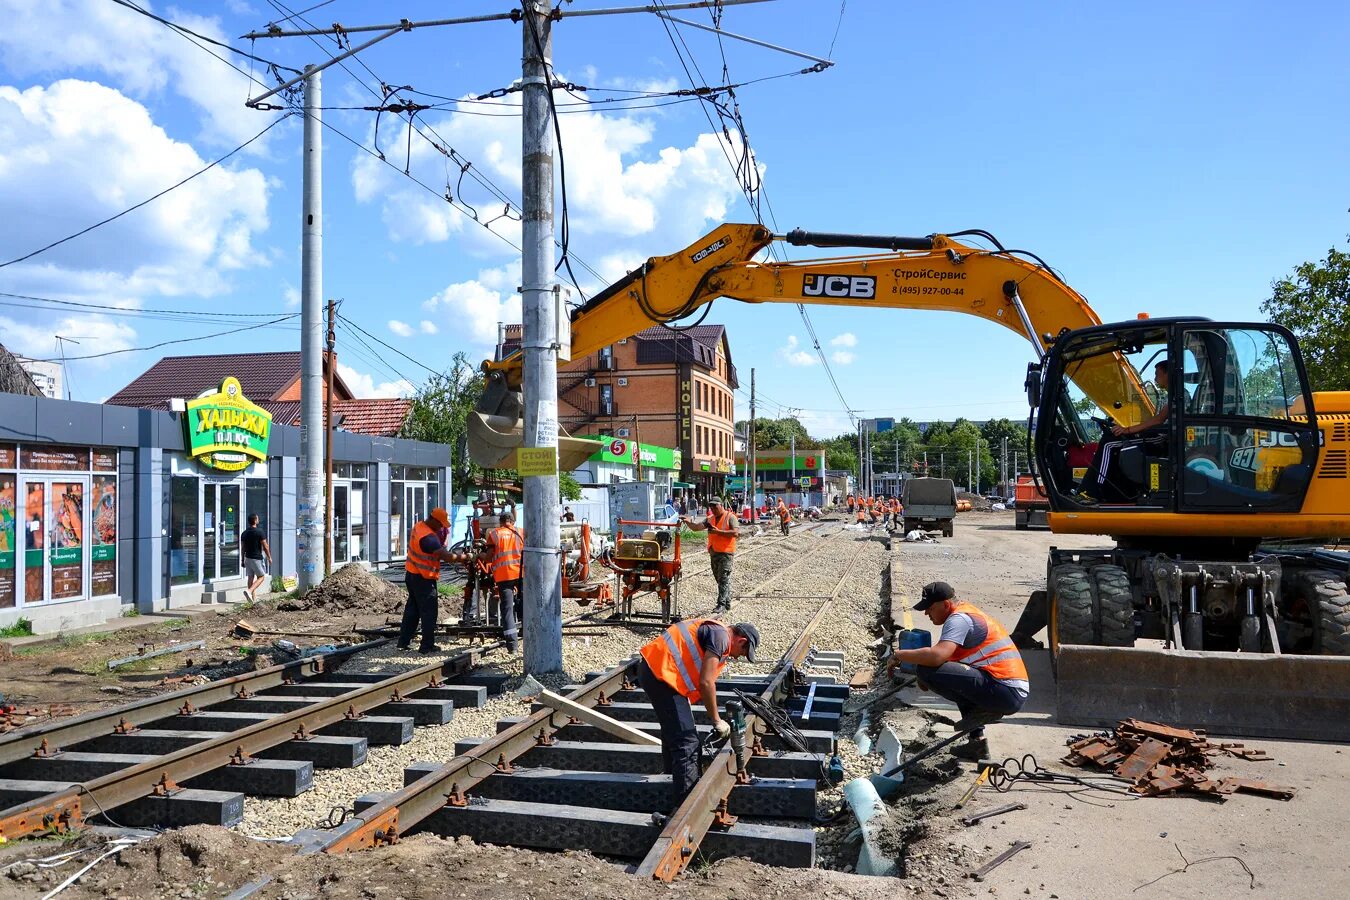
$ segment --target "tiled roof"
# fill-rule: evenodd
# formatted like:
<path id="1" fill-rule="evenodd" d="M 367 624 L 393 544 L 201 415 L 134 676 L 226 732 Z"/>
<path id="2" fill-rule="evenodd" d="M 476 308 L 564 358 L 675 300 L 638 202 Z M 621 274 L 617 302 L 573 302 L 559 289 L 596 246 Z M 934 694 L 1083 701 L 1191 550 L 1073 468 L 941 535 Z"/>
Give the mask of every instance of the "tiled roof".
<path id="1" fill-rule="evenodd" d="M 639 340 L 668 339 L 676 335 L 684 335 L 705 345 L 715 350 L 725 333 L 725 326 L 719 325 L 698 325 L 686 328 L 677 328 L 673 329 L 658 325 L 637 333 L 634 337 Z"/>
<path id="2" fill-rule="evenodd" d="M 375 398 L 371 399 L 338 400 L 333 411 L 339 430 L 368 435 L 392 437 L 398 435 L 412 406 L 412 400 L 404 398 Z M 258 404 L 271 412 L 275 423 L 299 426 L 301 411 L 298 401 L 278 402 L 263 402 Z"/>
<path id="3" fill-rule="evenodd" d="M 299 351 L 270 352 L 164 357 L 146 371 L 107 400 L 109 404 L 165 410 L 169 398 L 191 399 L 206 391 L 218 389 L 225 377 L 232 376 L 238 379 L 244 395 L 256 403 L 274 399 L 295 381 L 300 371 L 301 355 Z"/>

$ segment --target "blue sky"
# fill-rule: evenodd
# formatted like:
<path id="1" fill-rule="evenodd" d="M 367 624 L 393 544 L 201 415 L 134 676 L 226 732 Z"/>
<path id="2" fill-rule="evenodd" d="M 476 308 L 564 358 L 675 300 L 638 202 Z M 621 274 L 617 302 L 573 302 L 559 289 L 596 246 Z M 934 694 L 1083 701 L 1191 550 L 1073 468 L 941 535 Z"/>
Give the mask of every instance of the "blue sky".
<path id="1" fill-rule="evenodd" d="M 745 86 L 737 95 L 779 228 L 914 235 L 981 227 L 1050 261 L 1109 320 L 1147 312 L 1256 319 L 1271 280 L 1347 239 L 1350 130 L 1350 7 L 1342 3 L 1182 3 L 928 6 L 849 0 L 828 71 Z M 0 296 L 0 342 L 30 356 L 55 356 L 54 333 L 81 340 L 68 355 L 102 353 L 228 330 L 223 337 L 71 363 L 75 399 L 102 400 L 164 354 L 296 348 L 295 320 L 243 332 L 234 329 L 295 313 L 300 283 L 300 119 L 290 118 L 213 171 L 114 223 L 25 262 L 0 268 L 0 292 L 120 308 L 115 314 Z M 256 134 L 278 114 L 244 109 L 247 79 L 170 30 L 108 0 L 0 1 L 0 192 L 9 211 L 0 223 L 0 261 L 13 259 L 162 190 Z M 359 393 L 395 393 L 443 366 L 455 350 L 484 355 L 498 318 L 514 318 L 516 223 L 503 217 L 486 229 L 441 199 L 447 187 L 488 222 L 504 205 L 423 139 L 385 113 L 377 136 L 388 165 L 344 140 L 376 147 L 375 113 L 331 108 L 325 138 L 325 295 L 343 298 L 343 315 L 416 362 L 340 331 L 339 352 Z M 577 106 L 563 120 L 574 256 L 607 277 L 687 245 L 720 222 L 752 219 L 698 102 L 631 109 Z M 1030 349 L 1013 335 L 974 319 L 943 314 L 816 309 L 810 314 L 848 405 L 867 414 L 930 418 L 1024 416 L 1019 384 Z M 520 26 L 488 23 L 401 33 L 361 56 L 367 65 L 324 72 L 325 106 L 374 106 L 377 79 L 445 98 L 474 98 L 519 77 Z M 719 302 L 709 320 L 726 324 L 746 389 L 753 366 L 770 415 L 795 407 L 813 434 L 837 434 L 848 421 L 794 309 Z M 690 86 L 664 26 L 650 14 L 567 19 L 555 26 L 555 68 L 593 101 Z M 513 95 L 419 114 L 418 125 L 506 196 L 519 200 L 519 123 Z M 824 57 L 841 10 L 835 0 L 784 0 L 726 10 L 723 28 Z M 229 40 L 284 16 L 267 0 L 139 4 L 196 30 Z M 510 2 L 333 2 L 305 16 L 321 26 L 507 11 Z M 733 82 L 793 72 L 807 62 L 728 40 L 726 60 Z M 336 48 L 330 38 L 258 40 L 253 51 L 289 67 L 321 60 Z M 721 83 L 722 56 L 712 35 L 679 29 L 707 84 Z M 190 321 L 144 310 L 191 311 Z M 624 4 L 579 0 L 572 9 Z M 578 268 L 588 292 L 601 282 Z M 707 22 L 706 11 L 676 13 Z"/>

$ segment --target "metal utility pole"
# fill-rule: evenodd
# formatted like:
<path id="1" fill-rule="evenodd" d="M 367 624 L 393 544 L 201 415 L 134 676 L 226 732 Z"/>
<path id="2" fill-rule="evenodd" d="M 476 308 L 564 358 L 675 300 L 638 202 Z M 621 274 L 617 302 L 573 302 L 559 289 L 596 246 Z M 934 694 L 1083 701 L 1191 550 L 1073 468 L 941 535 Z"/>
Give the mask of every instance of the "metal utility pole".
<path id="1" fill-rule="evenodd" d="M 1011 494 L 1008 476 L 1008 441 L 1005 435 L 1002 443 L 1001 466 L 1001 474 L 1002 490 L 1006 500 Z"/>
<path id="2" fill-rule="evenodd" d="M 857 492 L 860 497 L 863 492 L 863 461 L 864 457 L 863 442 L 863 426 L 862 421 L 860 418 L 857 425 L 858 433 L 858 461 L 859 459 Z"/>
<path id="3" fill-rule="evenodd" d="M 328 302 L 327 327 L 327 376 L 324 397 L 325 423 L 325 475 L 324 490 L 325 506 L 330 517 L 328 521 L 332 525 L 331 517 L 333 509 L 333 395 L 336 364 L 335 345 L 335 302 L 331 297 Z M 333 530 L 330 526 L 324 542 L 324 577 L 331 573 L 333 561 Z"/>
<path id="4" fill-rule="evenodd" d="M 304 89 L 302 248 L 301 410 L 299 483 L 297 487 L 296 523 L 298 592 L 302 595 L 319 583 L 327 544 L 327 516 L 324 491 L 324 449 L 327 442 L 323 418 L 322 183 L 321 74 L 307 65 Z"/>
<path id="5" fill-rule="evenodd" d="M 795 464 L 795 432 L 790 435 L 790 475 L 789 492 L 795 492 L 797 489 L 797 478 Z"/>
<path id="6" fill-rule="evenodd" d="M 756 496 L 757 487 L 756 456 L 756 370 L 751 368 L 751 383 L 749 433 L 747 443 L 747 449 L 749 484 L 748 494 L 750 503 L 752 524 L 758 521 L 758 506 Z"/>
<path id="7" fill-rule="evenodd" d="M 974 475 L 974 481 L 972 489 L 972 493 L 980 493 L 981 471 L 981 458 L 980 449 L 981 439 L 977 438 L 974 453 L 974 464 L 975 468 Z"/>
<path id="8" fill-rule="evenodd" d="M 523 65 L 522 92 L 522 274 L 524 439 L 521 450 L 552 449 L 554 473 L 524 477 L 524 515 L 523 618 L 524 668 L 527 675 L 562 671 L 560 532 L 560 495 L 557 468 L 558 425 L 557 396 L 558 315 L 554 280 L 554 124 L 551 103 L 551 5 L 545 0 L 526 0 L 522 4 Z"/>

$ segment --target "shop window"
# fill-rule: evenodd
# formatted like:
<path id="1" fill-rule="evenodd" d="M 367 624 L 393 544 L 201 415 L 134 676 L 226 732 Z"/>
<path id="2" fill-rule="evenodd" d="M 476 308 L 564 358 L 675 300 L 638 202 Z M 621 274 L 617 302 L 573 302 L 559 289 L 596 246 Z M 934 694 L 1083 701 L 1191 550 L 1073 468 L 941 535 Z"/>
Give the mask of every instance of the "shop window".
<path id="1" fill-rule="evenodd" d="M 117 479 L 112 476 L 95 476 L 92 480 L 92 494 L 91 501 L 93 538 L 92 545 L 91 593 L 94 597 L 117 594 L 117 568 L 116 561 L 117 539 Z"/>
<path id="2" fill-rule="evenodd" d="M 199 542 L 198 479 L 186 477 L 175 477 L 171 480 L 170 501 L 170 580 L 172 585 L 191 584 L 198 581 L 199 555 Z"/>
<path id="3" fill-rule="evenodd" d="M 269 528 L 268 491 L 268 480 L 260 478 L 247 478 L 245 492 L 245 516 L 259 515 L 259 527 L 266 533 L 270 534 Z"/>
<path id="4" fill-rule="evenodd" d="M 14 607 L 17 602 L 15 577 L 18 554 L 18 533 L 17 478 L 13 473 L 0 474 L 0 609 Z"/>

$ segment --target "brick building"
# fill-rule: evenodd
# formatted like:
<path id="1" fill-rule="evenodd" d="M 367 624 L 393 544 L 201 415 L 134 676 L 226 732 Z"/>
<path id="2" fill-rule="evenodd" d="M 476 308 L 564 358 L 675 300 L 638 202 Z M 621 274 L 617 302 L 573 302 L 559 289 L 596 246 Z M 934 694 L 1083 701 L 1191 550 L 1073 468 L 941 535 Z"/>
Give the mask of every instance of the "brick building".
<path id="1" fill-rule="evenodd" d="M 739 385 L 724 325 L 699 325 L 681 331 L 655 326 L 590 355 L 560 365 L 558 375 L 559 417 L 561 426 L 574 436 L 603 434 L 682 451 L 681 481 L 692 485 L 700 496 L 724 490 L 726 477 L 734 471 L 734 392 Z M 521 326 L 508 325 L 502 350 L 509 354 L 520 346 Z"/>

